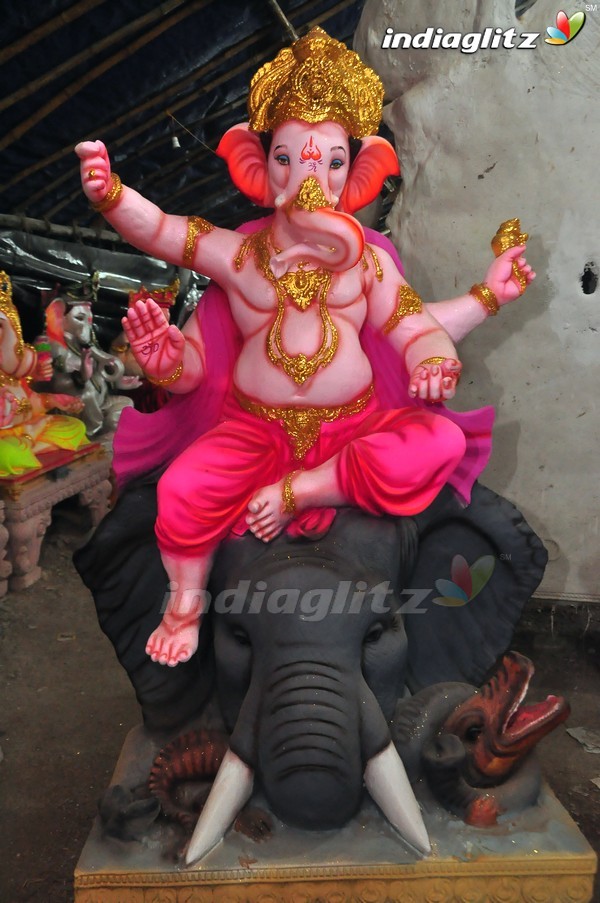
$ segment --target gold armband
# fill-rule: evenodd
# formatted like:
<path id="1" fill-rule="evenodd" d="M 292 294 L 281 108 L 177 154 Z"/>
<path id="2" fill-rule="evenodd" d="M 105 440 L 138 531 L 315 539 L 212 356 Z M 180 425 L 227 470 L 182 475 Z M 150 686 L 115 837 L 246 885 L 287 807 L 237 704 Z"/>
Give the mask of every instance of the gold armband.
<path id="1" fill-rule="evenodd" d="M 91 203 L 91 207 L 97 212 L 106 212 L 116 206 L 121 196 L 123 188 L 120 178 L 114 171 L 111 174 L 112 181 L 111 188 L 103 199 L 96 203 Z"/>
<path id="2" fill-rule="evenodd" d="M 485 307 L 489 315 L 495 315 L 498 313 L 499 307 L 495 293 L 485 284 L 483 283 L 473 285 L 468 292 Z"/>
<path id="3" fill-rule="evenodd" d="M 202 217 L 192 216 L 187 217 L 187 230 L 183 256 L 183 263 L 189 268 L 192 263 L 199 234 L 205 234 L 211 232 L 215 227 Z"/>
<path id="4" fill-rule="evenodd" d="M 183 361 L 177 367 L 171 376 L 161 379 L 157 379 L 146 375 L 147 380 L 151 383 L 156 386 L 166 386 L 174 382 L 179 379 L 182 374 L 183 370 Z"/>
<path id="5" fill-rule="evenodd" d="M 420 313 L 422 309 L 422 301 L 419 295 L 407 284 L 402 284 L 398 290 L 398 301 L 396 309 L 392 315 L 384 325 L 382 330 L 384 334 L 387 334 L 395 328 L 402 319 L 413 314 Z"/>
<path id="6" fill-rule="evenodd" d="M 284 513 L 294 516 L 296 513 L 296 504 L 291 482 L 293 478 L 299 471 L 292 471 L 286 475 L 283 484 L 282 493 L 283 509 Z"/>

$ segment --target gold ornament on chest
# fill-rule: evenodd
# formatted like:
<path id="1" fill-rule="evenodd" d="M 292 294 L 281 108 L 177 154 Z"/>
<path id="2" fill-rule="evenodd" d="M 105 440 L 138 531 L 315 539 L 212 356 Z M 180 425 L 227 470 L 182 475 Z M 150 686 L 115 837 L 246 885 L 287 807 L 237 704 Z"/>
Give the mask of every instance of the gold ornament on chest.
<path id="1" fill-rule="evenodd" d="M 325 269 L 305 270 L 306 262 L 298 262 L 296 271 L 287 273 L 278 279 L 271 270 L 270 258 L 281 251 L 272 244 L 271 229 L 267 228 L 249 236 L 244 241 L 234 262 L 237 270 L 241 270 L 251 252 L 254 257 L 256 266 L 275 289 L 277 300 L 277 314 L 267 336 L 266 345 L 267 355 L 273 364 L 282 368 L 293 381 L 301 385 L 321 367 L 327 366 L 334 358 L 339 342 L 338 332 L 327 307 L 327 298 L 333 274 Z M 322 342 L 313 356 L 302 353 L 290 356 L 283 346 L 282 327 L 286 309 L 286 300 L 288 296 L 301 312 L 305 310 L 318 298 L 322 332 Z"/>
<path id="2" fill-rule="evenodd" d="M 317 296 L 329 287 L 331 274 L 321 268 L 306 271 L 306 262 L 298 262 L 296 271 L 287 273 L 276 281 L 301 311 L 306 310 Z"/>

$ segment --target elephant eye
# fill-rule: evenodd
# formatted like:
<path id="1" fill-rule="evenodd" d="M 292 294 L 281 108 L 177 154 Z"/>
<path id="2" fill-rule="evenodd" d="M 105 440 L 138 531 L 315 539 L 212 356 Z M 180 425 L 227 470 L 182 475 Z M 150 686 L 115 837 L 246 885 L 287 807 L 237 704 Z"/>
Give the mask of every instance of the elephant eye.
<path id="1" fill-rule="evenodd" d="M 278 154 L 275 158 L 275 159 L 280 165 L 285 166 L 289 166 L 290 162 L 290 160 L 289 155 L 285 154 Z"/>
<path id="2" fill-rule="evenodd" d="M 250 640 L 246 632 L 240 627 L 234 627 L 232 630 L 232 634 L 236 642 L 241 646 L 250 646 Z"/>
<path id="3" fill-rule="evenodd" d="M 330 165 L 330 169 L 336 169 L 336 170 L 340 168 L 344 165 L 344 161 L 339 158 L 335 158 L 331 161 Z"/>
<path id="4" fill-rule="evenodd" d="M 379 622 L 371 627 L 367 633 L 364 640 L 364 644 L 373 644 L 379 641 L 384 631 L 384 626 Z"/>

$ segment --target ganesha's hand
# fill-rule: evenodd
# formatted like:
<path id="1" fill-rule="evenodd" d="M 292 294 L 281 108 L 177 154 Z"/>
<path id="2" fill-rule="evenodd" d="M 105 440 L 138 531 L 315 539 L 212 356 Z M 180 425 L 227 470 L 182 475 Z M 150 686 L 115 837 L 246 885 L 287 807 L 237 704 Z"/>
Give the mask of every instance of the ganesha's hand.
<path id="1" fill-rule="evenodd" d="M 499 306 L 516 300 L 522 294 L 527 286 L 532 282 L 536 275 L 524 257 L 525 245 L 520 245 L 508 249 L 495 259 L 488 269 L 484 282 L 495 295 Z"/>
<path id="2" fill-rule="evenodd" d="M 82 412 L 84 408 L 84 403 L 81 398 L 64 393 L 42 393 L 41 396 L 43 400 L 44 410 L 49 411 L 55 409 L 68 414 L 76 415 Z"/>
<path id="3" fill-rule="evenodd" d="M 19 403 L 17 397 L 5 386 L 0 389 L 0 429 L 8 428 L 13 425 Z"/>
<path id="4" fill-rule="evenodd" d="M 111 170 L 109 157 L 104 144 L 100 141 L 87 141 L 78 144 L 74 149 L 80 160 L 80 172 L 83 191 L 91 203 L 99 203 L 105 198 L 111 186 Z"/>
<path id="5" fill-rule="evenodd" d="M 438 403 L 452 398 L 455 394 L 456 386 L 460 377 L 462 366 L 460 362 L 452 358 L 447 358 L 439 363 L 423 362 L 416 367 L 410 377 L 408 391 L 409 396 L 431 403 Z"/>
<path id="6" fill-rule="evenodd" d="M 176 326 L 170 325 L 159 305 L 151 299 L 146 302 L 138 301 L 130 309 L 122 321 L 123 327 L 135 358 L 148 378 L 155 381 L 168 379 L 174 375 L 183 361 L 185 338 Z"/>

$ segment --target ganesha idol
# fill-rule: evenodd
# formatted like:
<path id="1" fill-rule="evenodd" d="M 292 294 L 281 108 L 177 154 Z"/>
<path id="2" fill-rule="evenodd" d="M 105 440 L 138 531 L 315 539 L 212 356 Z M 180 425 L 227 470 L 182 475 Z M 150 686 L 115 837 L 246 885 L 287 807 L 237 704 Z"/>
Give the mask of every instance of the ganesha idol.
<path id="1" fill-rule="evenodd" d="M 428 507 L 447 483 L 465 504 L 490 452 L 491 409 L 459 415 L 443 404 L 455 395 L 462 367 L 454 344 L 501 306 L 518 298 L 535 275 L 523 256 L 526 239 L 515 220 L 503 226 L 495 241 L 496 256 L 482 281 L 458 298 L 429 305 L 406 283 L 391 242 L 357 222 L 352 214 L 378 197 L 385 178 L 400 171 L 393 147 L 378 135 L 384 90 L 378 76 L 343 45 L 316 27 L 255 73 L 248 100 L 249 122 L 232 127 L 223 137 L 216 152 L 226 160 L 233 183 L 254 202 L 275 212 L 234 231 L 214 226 L 199 216 L 170 216 L 118 179 L 102 141 L 86 141 L 77 146 L 84 192 L 91 203 L 125 239 L 145 253 L 208 275 L 215 283 L 182 330 L 170 323 L 154 301 L 136 302 L 122 322 L 133 353 L 148 380 L 175 396 L 151 421 L 134 411 L 124 410 L 114 442 L 114 468 L 121 485 L 146 472 L 165 469 L 158 483 L 157 543 L 170 584 L 168 605 L 145 650 L 154 662 L 173 668 L 196 653 L 208 579 L 219 544 L 230 535 L 249 531 L 266 545 L 284 532 L 294 537 L 322 537 L 329 531 L 339 507 L 355 507 L 372 516 L 414 516 Z M 395 824 L 415 848 L 428 851 L 427 835 L 398 754 L 391 751 L 394 772 L 403 789 L 406 808 Z M 242 775 L 245 765 L 229 751 L 223 764 Z M 190 857 L 200 856 L 205 841 L 196 837 Z"/>
<path id="2" fill-rule="evenodd" d="M 38 470 L 43 466 L 38 457 L 40 453 L 59 450 L 75 451 L 88 443 L 84 424 L 74 417 L 49 413 L 52 409 L 74 414 L 80 413 L 82 404 L 68 395 L 33 391 L 30 385 L 33 381 L 48 381 L 52 374 L 51 366 L 31 345 L 24 343 L 19 315 L 13 303 L 11 282 L 6 272 L 0 272 L 0 478 L 14 477 Z"/>

